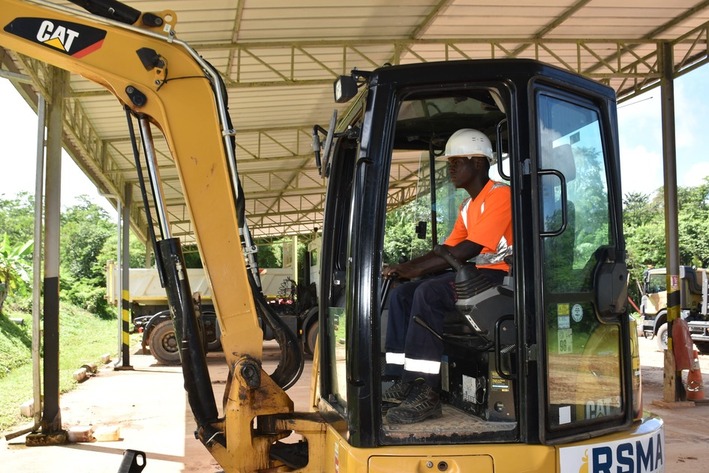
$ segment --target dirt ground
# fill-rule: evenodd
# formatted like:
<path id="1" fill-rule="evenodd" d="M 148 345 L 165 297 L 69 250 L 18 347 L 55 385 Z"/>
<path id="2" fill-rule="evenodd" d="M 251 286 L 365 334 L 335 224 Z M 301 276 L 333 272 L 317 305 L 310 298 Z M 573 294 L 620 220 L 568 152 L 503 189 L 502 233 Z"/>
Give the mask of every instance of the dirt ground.
<path id="1" fill-rule="evenodd" d="M 643 383 L 643 400 L 645 409 L 663 418 L 665 425 L 665 450 L 668 473 L 695 473 L 709 471 L 709 403 L 699 401 L 692 407 L 683 407 L 682 403 L 663 405 L 663 371 L 664 354 L 656 349 L 655 340 L 647 340 L 640 337 L 640 349 Z M 709 355 L 698 355 L 704 383 L 705 396 L 709 399 Z M 685 380 L 688 372 L 684 371 Z"/>
<path id="2" fill-rule="evenodd" d="M 0 471 L 39 473 L 70 471 L 78 473 L 118 473 L 124 450 L 131 449 L 146 451 L 147 458 L 144 473 L 221 472 L 220 468 L 198 441 L 193 438 L 194 422 L 184 393 L 180 368 L 156 365 L 152 356 L 135 354 L 131 356 L 132 370 L 116 371 L 106 366 L 95 376 L 61 398 L 62 420 L 66 428 L 74 426 L 91 426 L 96 430 L 108 428 L 118 429 L 120 440 L 45 447 L 26 447 L 22 436 L 9 440 L 0 437 Z M 655 342 L 640 338 L 640 345 L 645 409 L 662 417 L 665 422 L 665 450 L 668 473 L 695 473 L 709 470 L 709 404 L 697 404 L 693 407 L 676 407 L 672 404 L 656 404 L 663 399 L 663 353 L 656 350 Z M 308 362 L 301 380 L 289 391 L 297 410 L 308 410 L 311 367 Z M 220 354 L 210 354 L 210 369 L 216 396 L 221 399 L 227 369 Z M 278 355 L 276 346 L 266 344 L 264 348 L 264 367 L 268 373 L 275 367 Z M 701 355 L 700 359 L 705 385 L 709 387 L 709 355 Z"/>

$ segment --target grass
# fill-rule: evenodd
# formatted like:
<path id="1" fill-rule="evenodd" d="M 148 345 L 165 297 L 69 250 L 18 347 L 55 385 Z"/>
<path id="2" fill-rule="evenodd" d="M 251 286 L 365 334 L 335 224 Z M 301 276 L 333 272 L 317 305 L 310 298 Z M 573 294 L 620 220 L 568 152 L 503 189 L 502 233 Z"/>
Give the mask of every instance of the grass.
<path id="1" fill-rule="evenodd" d="M 31 349 L 31 317 L 14 313 L 10 318 L 0 315 L 0 380 L 13 369 L 21 366 L 26 363 L 26 357 Z M 22 326 L 15 322 L 14 319 L 21 320 Z"/>
<path id="2" fill-rule="evenodd" d="M 31 315 L 14 311 L 6 306 L 6 315 L 0 315 L 0 432 L 6 431 L 15 426 L 32 421 L 20 415 L 20 406 L 25 402 L 32 399 L 31 326 Z M 108 353 L 115 358 L 117 351 L 117 321 L 101 319 L 88 312 L 63 302 L 60 308 L 60 392 L 66 392 L 76 387 L 76 382 L 73 378 L 73 372 L 85 364 L 99 362 L 102 355 Z M 24 319 L 24 325 L 20 325 L 9 319 Z"/>

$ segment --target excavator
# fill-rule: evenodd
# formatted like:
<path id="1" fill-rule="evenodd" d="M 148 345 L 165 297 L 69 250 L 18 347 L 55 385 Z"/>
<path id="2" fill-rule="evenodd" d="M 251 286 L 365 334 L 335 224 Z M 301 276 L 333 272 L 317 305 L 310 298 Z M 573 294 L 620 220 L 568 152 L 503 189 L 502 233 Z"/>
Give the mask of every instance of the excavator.
<path id="1" fill-rule="evenodd" d="M 152 199 L 150 225 L 180 349 L 186 392 L 197 425 L 195 435 L 226 472 L 540 472 L 665 472 L 663 420 L 642 412 L 637 331 L 626 310 L 627 275 L 622 219 L 616 99 L 610 87 L 535 60 L 517 59 L 470 60 L 393 65 L 333 77 L 334 100 L 345 110 L 333 115 L 328 128 L 313 126 L 314 158 L 327 185 L 320 260 L 320 333 L 314 361 L 313 410 L 297 413 L 287 392 L 303 371 L 303 359 L 295 338 L 261 300 L 258 282 L 258 268 L 245 212 L 226 91 L 218 71 L 181 39 L 175 11 L 142 12 L 114 0 L 72 0 L 73 4 L 38 1 L 0 0 L 1 47 L 75 73 L 106 88 L 126 111 L 129 129 L 136 121 L 140 136 L 132 130 L 144 199 Z M 445 344 L 441 367 L 442 416 L 411 424 L 390 423 L 383 414 L 381 398 L 387 384 L 382 367 L 391 286 L 401 283 L 382 278 L 382 268 L 435 248 L 451 228 L 463 196 L 449 182 L 445 161 L 438 160 L 450 135 L 462 127 L 478 129 L 490 139 L 495 157 L 494 179 L 511 187 L 514 250 L 508 257 L 510 270 L 502 285 L 480 288 L 466 282 L 476 267 L 439 251 L 456 275 L 456 310 L 444 319 L 443 330 L 426 327 Z M 178 239 L 171 235 L 155 158 L 153 132 L 162 133 L 172 154 L 210 285 L 229 372 L 222 403 L 215 401 L 200 331 L 199 307 L 191 292 Z M 271 374 L 262 369 L 263 321 L 279 333 L 280 363 Z M 402 238 L 401 222 L 410 222 L 410 237 Z"/>

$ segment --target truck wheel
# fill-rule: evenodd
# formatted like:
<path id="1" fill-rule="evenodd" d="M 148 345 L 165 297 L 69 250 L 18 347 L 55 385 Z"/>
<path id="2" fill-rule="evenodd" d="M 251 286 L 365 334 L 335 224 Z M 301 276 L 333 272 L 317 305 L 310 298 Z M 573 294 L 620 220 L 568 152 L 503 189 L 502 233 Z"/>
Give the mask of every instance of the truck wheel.
<path id="1" fill-rule="evenodd" d="M 656 338 L 656 342 L 658 350 L 663 351 L 667 349 L 668 335 L 668 323 L 663 323 L 657 330 Z"/>
<path id="2" fill-rule="evenodd" d="M 709 354 L 709 342 L 701 341 L 695 341 L 694 343 L 696 346 L 700 354 Z"/>
<path id="3" fill-rule="evenodd" d="M 312 356 L 314 353 L 317 343 L 317 339 L 319 331 L 319 321 L 315 320 L 308 328 L 304 342 L 304 349 L 305 353 Z"/>
<path id="4" fill-rule="evenodd" d="M 178 342 L 176 338 L 173 324 L 171 320 L 167 320 L 158 324 L 151 332 L 149 340 L 149 347 L 152 354 L 160 364 L 173 365 L 180 364 L 180 358 L 178 348 Z"/>

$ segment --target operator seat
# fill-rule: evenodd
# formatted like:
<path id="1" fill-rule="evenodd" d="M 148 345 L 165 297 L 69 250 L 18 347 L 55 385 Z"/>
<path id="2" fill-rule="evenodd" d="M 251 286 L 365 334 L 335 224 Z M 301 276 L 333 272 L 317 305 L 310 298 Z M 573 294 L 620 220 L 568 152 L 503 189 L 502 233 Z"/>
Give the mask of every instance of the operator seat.
<path id="1" fill-rule="evenodd" d="M 442 398 L 445 403 L 488 421 L 514 422 L 516 416 L 516 392 L 513 385 L 516 374 L 516 359 L 517 333 L 514 316 L 513 282 L 510 255 L 506 258 L 511 270 L 501 285 L 492 285 L 472 263 L 460 264 L 445 247 L 437 247 L 436 251 L 456 269 L 455 287 L 457 296 L 456 309 L 444 319 L 443 333 L 439 335 L 415 315 L 414 320 L 440 338 L 444 345 L 445 354 L 442 381 Z"/>
<path id="2" fill-rule="evenodd" d="M 483 351 L 490 349 L 495 343 L 504 346 L 515 345 L 516 336 L 512 316 L 514 312 L 513 295 L 513 281 L 511 269 L 501 285 L 493 285 L 482 275 L 473 263 L 461 263 L 455 259 L 445 247 L 438 245 L 435 251 L 453 266 L 456 271 L 455 287 L 457 299 L 456 310 L 446 315 L 442 334 L 438 334 L 419 317 L 414 315 L 414 321 L 423 326 L 448 345 L 468 349 Z M 512 256 L 508 256 L 506 260 L 511 267 Z"/>
<path id="3" fill-rule="evenodd" d="M 482 276 L 473 264 L 466 264 L 463 270 L 458 272 L 456 279 L 456 313 L 449 314 L 444 323 L 444 341 L 454 344 L 466 344 L 463 340 L 467 340 L 467 344 L 476 344 L 475 337 L 481 340 L 489 347 L 496 342 L 500 345 L 507 346 L 515 344 L 516 332 L 512 327 L 511 318 L 503 318 L 514 314 L 513 293 L 513 281 L 511 268 L 501 285 L 494 285 Z M 511 255 L 507 260 L 511 267 Z"/>

